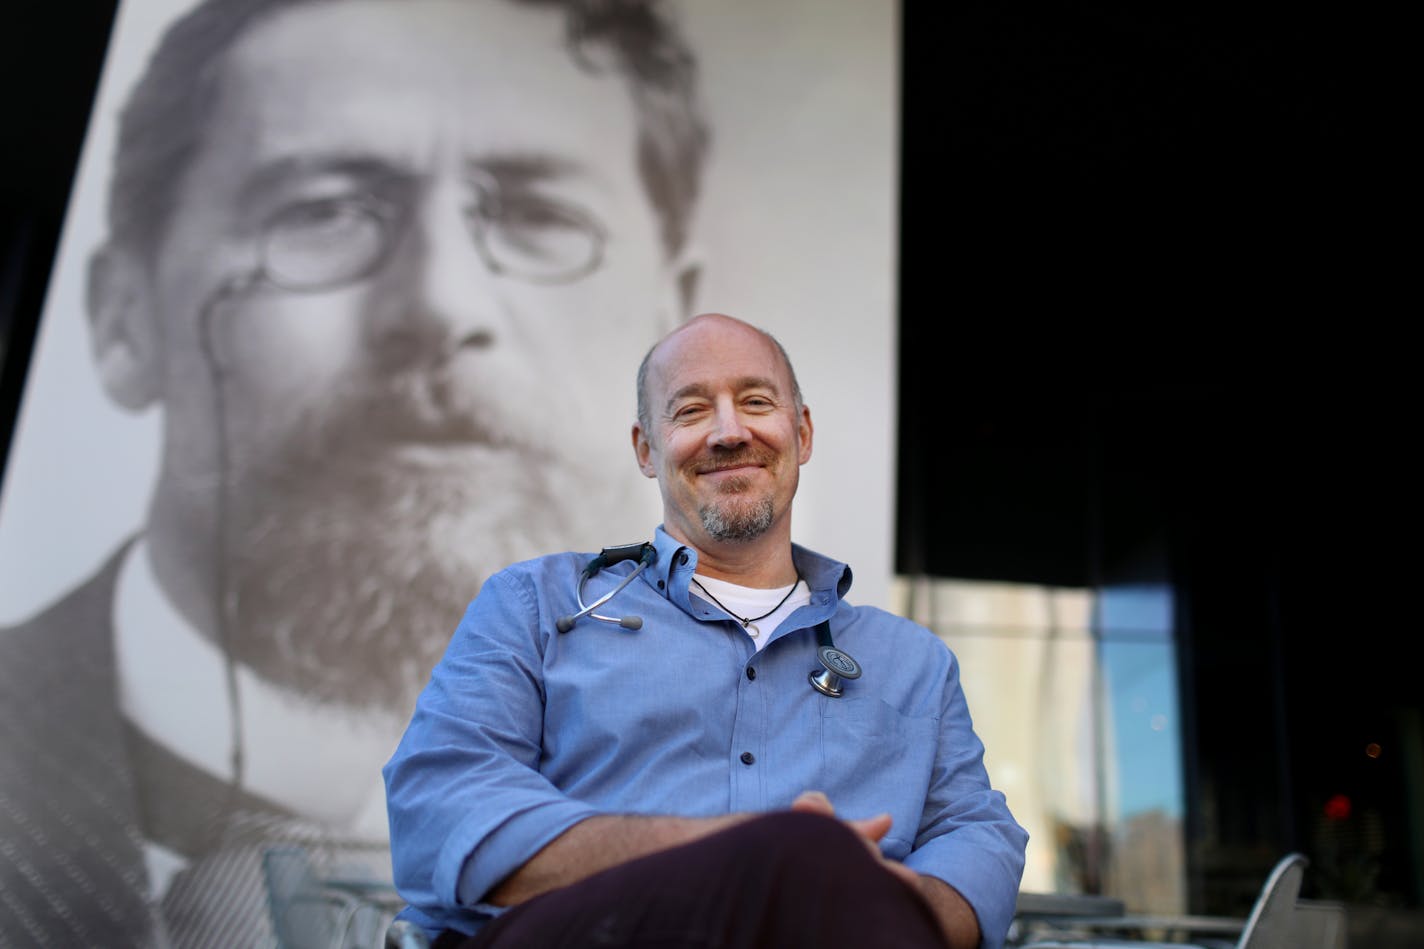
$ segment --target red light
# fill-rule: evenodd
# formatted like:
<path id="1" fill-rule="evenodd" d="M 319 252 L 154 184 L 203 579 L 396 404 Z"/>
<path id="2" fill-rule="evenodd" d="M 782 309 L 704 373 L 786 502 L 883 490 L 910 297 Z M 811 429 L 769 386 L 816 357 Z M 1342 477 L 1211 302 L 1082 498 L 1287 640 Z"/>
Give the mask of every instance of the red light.
<path id="1" fill-rule="evenodd" d="M 1349 798 L 1343 794 L 1336 794 L 1327 800 L 1324 806 L 1324 816 L 1330 820 L 1345 820 L 1350 817 L 1352 804 Z"/>

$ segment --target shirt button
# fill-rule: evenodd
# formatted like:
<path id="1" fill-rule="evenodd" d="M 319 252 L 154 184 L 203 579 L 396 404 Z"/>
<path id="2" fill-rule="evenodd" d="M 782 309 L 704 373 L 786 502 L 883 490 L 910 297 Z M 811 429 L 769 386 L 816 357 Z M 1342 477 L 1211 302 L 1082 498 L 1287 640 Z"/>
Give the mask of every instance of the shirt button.
<path id="1" fill-rule="evenodd" d="M 748 666 L 746 669 L 746 675 L 749 680 L 755 680 L 756 676 L 756 672 L 755 668 Z"/>
<path id="2" fill-rule="evenodd" d="M 688 557 L 686 553 L 682 553 L 679 557 L 679 565 L 686 565 L 688 561 Z"/>
<path id="3" fill-rule="evenodd" d="M 744 752 L 739 756 L 742 763 L 746 765 L 752 765 L 756 760 L 754 755 L 750 752 Z"/>

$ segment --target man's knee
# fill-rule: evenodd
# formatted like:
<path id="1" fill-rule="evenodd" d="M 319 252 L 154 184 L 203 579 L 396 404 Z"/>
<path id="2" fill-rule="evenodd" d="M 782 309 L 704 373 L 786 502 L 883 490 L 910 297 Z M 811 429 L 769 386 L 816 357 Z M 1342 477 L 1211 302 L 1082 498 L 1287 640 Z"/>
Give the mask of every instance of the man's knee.
<path id="1" fill-rule="evenodd" d="M 808 872 L 817 877 L 843 869 L 859 873 L 876 862 L 872 845 L 839 819 L 819 814 L 793 811 L 780 811 L 759 816 L 733 829 L 741 846 L 739 857 L 765 867 L 775 867 L 782 872 Z"/>
<path id="2" fill-rule="evenodd" d="M 734 909 L 753 937 L 737 944 L 762 945 L 863 946 L 881 944 L 916 947 L 942 947 L 937 924 L 921 895 L 885 867 L 875 846 L 838 818 L 817 814 L 785 811 L 759 816 L 728 832 L 734 878 L 743 889 Z M 840 911 L 855 907 L 849 916 Z"/>

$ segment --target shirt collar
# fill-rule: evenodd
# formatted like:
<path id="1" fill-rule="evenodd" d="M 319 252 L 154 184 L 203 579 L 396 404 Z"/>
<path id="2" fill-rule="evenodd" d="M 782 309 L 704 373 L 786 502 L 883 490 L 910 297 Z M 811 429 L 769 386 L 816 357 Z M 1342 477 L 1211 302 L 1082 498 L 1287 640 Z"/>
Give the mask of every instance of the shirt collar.
<path id="1" fill-rule="evenodd" d="M 696 549 L 673 538 L 659 524 L 652 540 L 657 553 L 656 562 L 642 574 L 648 583 L 685 611 L 691 611 L 688 588 L 699 561 Z M 844 598 L 852 584 L 852 572 L 849 566 L 793 543 L 792 554 L 794 564 L 811 591 L 813 604 L 824 604 Z"/>

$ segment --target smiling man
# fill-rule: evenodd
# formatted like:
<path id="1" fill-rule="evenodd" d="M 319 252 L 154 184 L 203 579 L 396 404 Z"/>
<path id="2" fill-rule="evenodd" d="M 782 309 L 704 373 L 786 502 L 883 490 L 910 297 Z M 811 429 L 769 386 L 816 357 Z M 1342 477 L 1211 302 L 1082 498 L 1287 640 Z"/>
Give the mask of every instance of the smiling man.
<path id="1" fill-rule="evenodd" d="M 666 336 L 642 361 L 632 442 L 639 469 L 660 486 L 664 520 L 647 546 L 600 557 L 562 553 L 516 564 L 490 578 L 470 605 L 385 772 L 397 883 L 411 907 L 405 912 L 443 947 L 867 947 L 994 947 L 1005 941 L 1023 867 L 1026 836 L 988 781 L 952 654 L 931 632 L 899 617 L 849 603 L 850 567 L 792 544 L 792 514 L 800 467 L 812 458 L 813 425 L 786 353 L 768 334 L 723 314 L 703 314 Z M 581 606 L 612 593 L 594 616 Z"/>
<path id="2" fill-rule="evenodd" d="M 91 259 L 88 313 L 98 374 L 111 397 L 127 409 L 162 408 L 162 455 L 144 529 L 96 577 L 26 623 L 0 632 L 0 934 L 33 945 L 271 945 L 261 859 L 268 847 L 296 840 L 320 860 L 368 852 L 385 865 L 386 812 L 380 773 L 459 611 L 494 569 L 577 538 L 619 533 L 648 506 L 601 450 L 624 426 L 600 411 L 610 366 L 633 366 L 650 341 L 681 320 L 698 266 L 688 234 L 706 145 L 689 49 L 656 3 L 637 0 L 205 0 L 168 28 L 122 113 L 111 183 L 107 238 Z"/>

